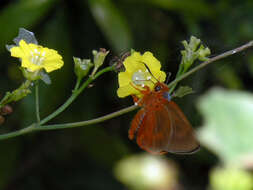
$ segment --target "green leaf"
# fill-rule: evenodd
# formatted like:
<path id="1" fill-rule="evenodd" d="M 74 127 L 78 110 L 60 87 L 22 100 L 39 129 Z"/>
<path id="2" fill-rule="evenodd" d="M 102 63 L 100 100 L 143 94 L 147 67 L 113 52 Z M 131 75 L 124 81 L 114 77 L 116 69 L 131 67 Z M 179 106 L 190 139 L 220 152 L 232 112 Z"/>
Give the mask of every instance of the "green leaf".
<path id="1" fill-rule="evenodd" d="M 177 97 L 182 98 L 182 97 L 187 95 L 190 94 L 194 93 L 194 92 L 191 87 L 187 86 L 181 86 L 173 93 L 173 97 Z"/>
<path id="2" fill-rule="evenodd" d="M 198 137 L 201 143 L 209 149 L 216 153 L 223 163 L 230 166 L 245 167 L 252 167 L 253 161 L 253 114 L 253 95 L 249 93 L 240 91 L 230 91 L 218 88 L 212 90 L 202 97 L 198 103 L 198 107 L 200 111 L 204 116 L 204 125 L 198 132 Z"/>
<path id="3" fill-rule="evenodd" d="M 130 32 L 129 27 L 125 18 L 118 9 L 114 5 L 110 0 L 88 0 L 89 3 L 91 11 L 96 21 L 104 34 L 115 51 L 120 52 L 130 49 L 132 46 L 132 36 Z"/>
<path id="4" fill-rule="evenodd" d="M 9 43 L 11 39 L 13 39 L 17 34 L 18 29 L 22 27 L 26 28 L 30 27 L 41 19 L 46 16 L 46 12 L 50 10 L 50 9 L 54 4 L 57 0 L 45 0 L 41 1 L 35 0 L 24 0 L 22 1 L 13 1 L 16 3 L 11 3 L 5 8 L 0 12 L 0 24 L 3 28 L 0 32 L 0 44 L 5 44 Z M 0 47 L 0 52 L 4 50 L 4 46 L 2 45 Z M 4 26 L 8 26 L 9 27 L 4 27 Z"/>
<path id="5" fill-rule="evenodd" d="M 253 177 L 250 171 L 247 171 L 243 169 L 241 169 L 230 167 L 225 168 L 219 167 L 212 169 L 210 173 L 210 188 L 207 189 L 218 190 L 252 190 L 253 186 Z"/>

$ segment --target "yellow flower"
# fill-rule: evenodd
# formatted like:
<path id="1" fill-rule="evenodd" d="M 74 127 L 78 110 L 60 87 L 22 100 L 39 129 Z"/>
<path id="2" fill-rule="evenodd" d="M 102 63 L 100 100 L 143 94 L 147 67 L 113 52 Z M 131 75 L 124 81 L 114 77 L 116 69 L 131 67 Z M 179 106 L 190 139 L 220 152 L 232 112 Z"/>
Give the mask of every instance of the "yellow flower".
<path id="1" fill-rule="evenodd" d="M 118 96 L 122 98 L 131 95 L 137 95 L 140 99 L 143 95 L 135 88 L 142 89 L 143 89 L 144 86 L 148 86 L 152 91 L 154 87 L 154 86 L 158 81 L 163 82 L 164 82 L 166 78 L 166 74 L 162 71 L 160 70 L 161 66 L 160 62 L 155 58 L 151 52 L 146 52 L 142 55 L 138 52 L 133 52 L 131 55 L 124 60 L 123 64 L 125 68 L 125 71 L 118 74 L 118 77 L 119 87 L 117 91 Z"/>
<path id="2" fill-rule="evenodd" d="M 62 67 L 63 65 L 62 57 L 55 50 L 42 47 L 42 46 L 30 43 L 28 45 L 24 40 L 20 40 L 19 45 L 20 46 L 15 46 L 10 49 L 11 55 L 11 56 L 16 57 L 21 59 L 21 66 L 25 68 L 27 68 L 28 71 L 33 72 L 39 70 L 43 68 L 47 71 L 45 72 L 50 72 L 58 69 Z"/>

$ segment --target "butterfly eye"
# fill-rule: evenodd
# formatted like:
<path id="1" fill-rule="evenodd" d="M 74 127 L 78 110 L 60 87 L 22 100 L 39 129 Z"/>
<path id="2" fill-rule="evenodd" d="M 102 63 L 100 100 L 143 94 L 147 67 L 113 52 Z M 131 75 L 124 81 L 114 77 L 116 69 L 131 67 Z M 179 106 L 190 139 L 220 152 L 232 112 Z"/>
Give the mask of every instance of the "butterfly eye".
<path id="1" fill-rule="evenodd" d="M 155 86 L 154 90 L 157 92 L 161 90 L 161 86 L 160 85 L 156 85 L 158 86 Z"/>

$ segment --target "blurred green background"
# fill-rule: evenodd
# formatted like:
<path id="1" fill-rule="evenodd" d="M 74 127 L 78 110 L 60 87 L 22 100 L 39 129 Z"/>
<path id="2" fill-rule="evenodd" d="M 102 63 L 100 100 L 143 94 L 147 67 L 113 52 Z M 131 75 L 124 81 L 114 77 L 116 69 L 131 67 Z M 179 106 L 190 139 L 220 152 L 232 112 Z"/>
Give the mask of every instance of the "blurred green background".
<path id="1" fill-rule="evenodd" d="M 133 48 L 137 51 L 152 51 L 157 58 L 161 61 L 164 71 L 172 73 L 172 80 L 175 75 L 181 58 L 180 51 L 183 47 L 180 41 L 189 39 L 192 34 L 202 40 L 204 44 L 210 48 L 213 56 L 243 44 L 253 39 L 253 0 L 197 0 L 193 1 L 185 0 L 74 0 L 70 1 L 50 0 L 0 0 L 0 94 L 1 98 L 5 92 L 17 88 L 23 80 L 21 71 L 17 68 L 18 60 L 11 57 L 9 53 L 5 48 L 5 44 L 12 44 L 12 39 L 18 35 L 18 28 L 22 27 L 34 32 L 36 37 L 41 45 L 57 50 L 63 57 L 65 64 L 63 68 L 50 74 L 52 81 L 50 86 L 41 83 L 40 89 L 41 107 L 41 116 L 45 117 L 54 110 L 69 97 L 75 83 L 72 56 L 83 58 L 91 58 L 93 49 L 105 48 L 111 51 L 105 64 L 109 64 L 114 55 L 118 55 Z M 120 160 L 137 155 L 142 152 L 136 144 L 128 139 L 127 132 L 134 113 L 130 113 L 100 124 L 79 128 L 35 133 L 0 142 L 0 190 L 27 190 L 31 189 L 42 190 L 74 190 L 85 189 L 89 190 L 106 189 L 140 189 L 144 187 L 127 185 L 121 182 L 120 171 L 118 164 Z M 202 117 L 196 106 L 198 98 L 214 86 L 221 86 L 225 88 L 252 91 L 253 67 L 253 53 L 249 50 L 214 63 L 183 81 L 182 84 L 191 86 L 194 90 L 194 94 L 176 100 L 195 128 L 202 125 Z M 117 74 L 109 73 L 96 80 L 92 88 L 87 89 L 66 111 L 49 123 L 59 123 L 80 121 L 101 116 L 131 105 L 133 101 L 129 98 L 119 99 L 116 94 L 117 86 Z M 219 163 L 217 156 L 203 147 L 197 154 L 184 156 L 167 154 L 163 159 L 173 163 L 178 177 L 172 178 L 177 182 L 177 187 L 170 188 L 166 186 L 166 189 L 182 189 L 191 190 L 206 189 L 209 182 L 209 170 Z M 1 133 L 16 130 L 28 125 L 35 120 L 34 96 L 30 95 L 23 100 L 13 105 L 14 112 L 0 128 Z M 162 187 L 153 187 L 150 189 L 162 189 Z M 136 177 L 136 183 L 141 181 Z"/>

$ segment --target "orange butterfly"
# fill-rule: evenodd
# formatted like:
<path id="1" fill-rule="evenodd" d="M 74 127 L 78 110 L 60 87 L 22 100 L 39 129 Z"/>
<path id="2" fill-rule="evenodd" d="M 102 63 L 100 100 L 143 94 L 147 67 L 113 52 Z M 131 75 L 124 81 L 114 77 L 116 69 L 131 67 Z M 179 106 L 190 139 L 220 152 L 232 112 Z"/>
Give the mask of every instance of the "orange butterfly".
<path id="1" fill-rule="evenodd" d="M 163 154 L 167 152 L 175 153 L 180 154 L 188 154 L 196 152 L 200 147 L 198 142 L 194 136 L 194 132 L 191 125 L 183 113 L 177 105 L 177 104 L 171 101 L 171 97 L 169 93 L 169 88 L 165 84 L 158 81 L 155 85 L 154 90 L 150 90 L 149 86 L 145 86 L 143 90 L 133 86 L 138 90 L 144 95 L 142 99 L 139 99 L 135 96 L 133 96 L 134 102 L 138 104 L 141 108 L 137 113 L 132 121 L 131 126 L 129 130 L 129 137 L 131 140 L 136 137 L 137 144 L 143 149 L 151 153 L 156 154 Z"/>

